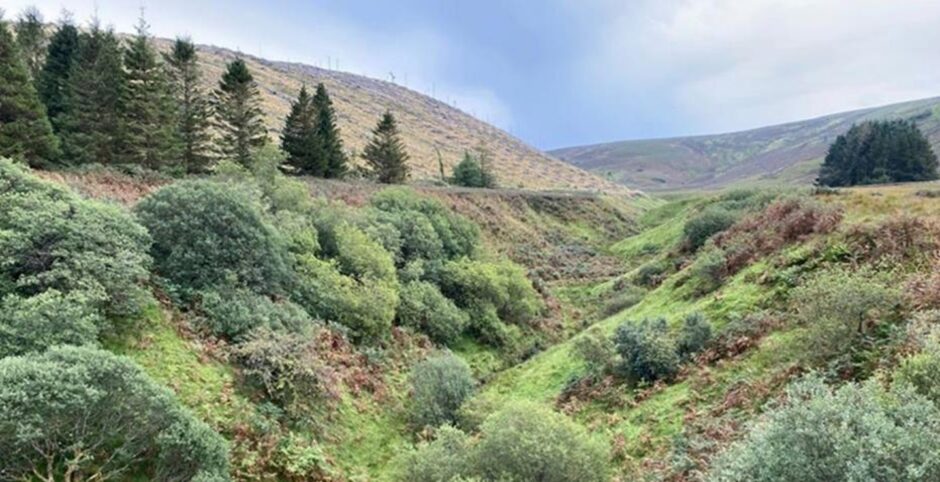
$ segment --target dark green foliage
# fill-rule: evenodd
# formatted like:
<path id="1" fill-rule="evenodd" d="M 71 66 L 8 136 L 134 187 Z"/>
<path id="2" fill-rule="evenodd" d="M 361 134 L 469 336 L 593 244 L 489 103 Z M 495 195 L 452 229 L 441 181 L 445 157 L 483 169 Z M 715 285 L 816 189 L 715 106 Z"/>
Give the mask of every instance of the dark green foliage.
<path id="1" fill-rule="evenodd" d="M 454 342 L 462 333 L 468 323 L 468 315 L 462 311 L 449 299 L 443 296 L 438 288 L 431 283 L 420 281 L 412 281 L 402 285 L 400 293 L 401 300 L 396 317 L 398 325 L 411 327 L 418 331 L 426 334 L 435 342 L 447 345 Z"/>
<path id="2" fill-rule="evenodd" d="M 902 120 L 891 121 L 870 121 L 855 125 L 842 135 L 831 145 L 819 175 L 818 184 L 835 187 L 877 183 L 922 181 L 937 179 L 937 159 L 928 141 L 915 123 Z"/>
<path id="3" fill-rule="evenodd" d="M 71 72 L 78 56 L 79 46 L 79 31 L 66 16 L 59 24 L 50 40 L 44 63 L 37 80 L 37 88 L 41 100 L 46 107 L 47 113 L 55 131 L 60 133 L 61 121 L 61 115 L 65 112 Z"/>
<path id="4" fill-rule="evenodd" d="M 680 333 L 676 344 L 677 352 L 680 358 L 686 360 L 706 347 L 712 338 L 712 331 L 711 326 L 705 316 L 700 313 L 692 313 L 684 318 Z"/>
<path id="5" fill-rule="evenodd" d="M 14 27 L 18 48 L 31 79 L 35 84 L 43 66 L 47 48 L 47 39 L 44 27 L 44 20 L 40 11 L 34 7 L 27 7 L 19 16 Z"/>
<path id="6" fill-rule="evenodd" d="M 177 37 L 170 52 L 164 54 L 164 60 L 169 69 L 171 89 L 175 102 L 175 116 L 176 122 L 175 135 L 179 145 L 179 160 L 187 173 L 203 173 L 209 169 L 213 157 L 210 130 L 210 108 L 208 100 L 201 86 L 201 75 L 198 56 L 195 45 L 188 39 Z"/>
<path id="7" fill-rule="evenodd" d="M 257 85 L 244 60 L 239 58 L 229 63 L 213 95 L 216 127 L 220 133 L 219 142 L 219 151 L 224 158 L 232 160 L 246 167 L 250 166 L 254 152 L 267 142 L 267 132 L 263 120 L 260 105 L 260 96 Z"/>
<path id="8" fill-rule="evenodd" d="M 643 288 L 632 285 L 627 285 L 618 292 L 613 293 L 611 297 L 605 301 L 601 314 L 605 317 L 612 316 L 633 306 L 640 302 L 647 293 Z"/>
<path id="9" fill-rule="evenodd" d="M 916 392 L 932 401 L 936 406 L 940 407 L 940 377 L 936 377 L 940 370 L 940 341 L 937 336 L 935 329 L 924 342 L 925 345 L 921 351 L 903 359 L 894 374 L 896 382 L 902 384 L 906 384 L 914 388 Z M 940 313 L 933 311 L 928 313 L 935 319 Z"/>
<path id="10" fill-rule="evenodd" d="M 25 480 L 38 473 L 58 479 L 67 472 L 76 480 L 117 479 L 136 476 L 150 480 L 170 481 L 193 480 L 228 480 L 228 455 L 225 441 L 181 407 L 168 389 L 158 386 L 128 359 L 90 348 L 58 347 L 41 354 L 0 359 L 0 453 L 4 454 L 0 477 L 7 480 Z"/>
<path id="11" fill-rule="evenodd" d="M 370 204 L 383 213 L 378 220 L 394 225 L 401 236 L 401 246 L 398 260 L 400 266 L 411 260 L 421 259 L 425 260 L 454 259 L 466 256 L 473 257 L 480 243 L 479 228 L 469 220 L 449 210 L 438 201 L 422 196 L 407 188 L 388 188 L 373 196 Z"/>
<path id="12" fill-rule="evenodd" d="M 460 430 L 446 425 L 437 429 L 434 441 L 421 443 L 416 449 L 402 455 L 397 461 L 394 480 L 413 482 L 451 482 L 463 480 L 469 480 L 460 478 L 462 474 L 472 471 L 468 459 L 469 453 L 472 448 L 469 436 Z"/>
<path id="13" fill-rule="evenodd" d="M 57 121 L 57 128 L 63 144 L 64 162 L 72 164 L 115 164 L 122 160 L 125 139 L 123 102 L 125 86 L 123 64 L 123 53 L 119 41 L 112 30 L 103 30 L 96 21 L 88 31 L 79 35 L 78 51 L 69 71 L 64 105 Z"/>
<path id="14" fill-rule="evenodd" d="M 613 343 L 609 337 L 600 329 L 596 327 L 592 327 L 573 340 L 575 353 L 582 359 L 589 374 L 595 376 L 603 375 L 611 371 L 614 365 L 616 355 Z"/>
<path id="15" fill-rule="evenodd" d="M 20 53 L 19 48 L 6 22 L 0 19 L 0 157 L 10 157 L 24 161 L 34 166 L 45 164 L 59 155 L 59 146 L 29 73 Z"/>
<path id="16" fill-rule="evenodd" d="M 689 219 L 685 224 L 683 228 L 683 240 L 685 247 L 688 251 L 695 251 L 703 245 L 713 235 L 723 231 L 731 226 L 735 221 L 735 217 L 728 211 L 719 207 L 708 207 L 699 214 Z"/>
<path id="17" fill-rule="evenodd" d="M 302 335 L 291 333 L 273 331 L 266 328 L 260 328 L 251 332 L 245 341 L 233 348 L 233 355 L 247 381 L 262 390 L 267 397 L 291 413 L 298 414 L 322 397 L 326 389 L 324 384 L 331 382 L 325 378 L 325 369 L 317 356 L 314 343 L 309 334 Z"/>
<path id="18" fill-rule="evenodd" d="M 626 321 L 617 328 L 614 338 L 616 350 L 620 357 L 620 362 L 618 368 L 619 373 L 627 379 L 633 382 L 654 382 L 658 380 L 669 380 L 678 372 L 679 360 L 674 342 L 670 337 L 665 319 L 650 320 L 646 319 L 640 322 Z"/>
<path id="19" fill-rule="evenodd" d="M 639 268 L 633 280 L 637 285 L 651 288 L 659 285 L 665 276 L 669 269 L 669 265 L 668 261 L 662 260 L 647 262 Z"/>
<path id="20" fill-rule="evenodd" d="M 486 154 L 481 152 L 476 158 L 469 151 L 464 153 L 464 158 L 454 168 L 450 183 L 458 186 L 480 188 L 495 188 L 497 184 L 496 179 L 486 163 L 487 159 Z"/>
<path id="21" fill-rule="evenodd" d="M 292 168 L 294 173 L 303 175 L 324 176 L 326 171 L 325 159 L 321 154 L 321 149 L 315 126 L 315 111 L 310 96 L 304 84 L 301 89 L 296 100 L 291 105 L 291 109 L 285 121 L 285 125 L 281 135 L 281 148 L 287 155 L 286 164 Z"/>
<path id="22" fill-rule="evenodd" d="M 940 460 L 936 456 L 940 448 L 940 413 L 930 401 L 903 388 L 885 389 L 874 379 L 862 385 L 850 383 L 833 391 L 817 377 L 810 377 L 788 387 L 784 404 L 773 408 L 752 426 L 746 438 L 733 446 L 718 458 L 709 477 L 712 481 L 857 481 L 864 480 L 919 481 L 940 479 Z"/>
<path id="23" fill-rule="evenodd" d="M 409 157 L 399 136 L 397 123 L 391 112 L 387 110 L 373 131 L 373 137 L 365 148 L 362 155 L 378 182 L 390 184 L 399 184 L 405 182 L 409 175 L 409 169 L 407 162 Z"/>
<path id="24" fill-rule="evenodd" d="M 477 475 L 486 480 L 505 480 L 559 482 L 579 481 L 583 482 L 608 481 L 608 450 L 605 445 L 593 439 L 582 426 L 562 415 L 536 404 L 528 403 L 515 403 L 504 408 L 487 418 L 481 427 L 481 440 L 471 454 L 474 468 L 470 475 Z"/>
<path id="25" fill-rule="evenodd" d="M 314 324 L 308 314 L 300 307 L 288 301 L 274 302 L 269 297 L 256 294 L 243 288 L 224 287 L 201 292 L 199 307 L 203 315 L 201 320 L 204 325 L 213 335 L 240 342 L 250 331 L 263 327 L 273 331 L 285 331 L 293 333 L 308 334 Z"/>
<path id="26" fill-rule="evenodd" d="M 82 293 L 72 293 L 65 295 L 56 290 L 49 290 L 30 297 L 23 297 L 11 294 L 0 299 L 0 358 L 34 352 L 40 352 L 51 346 L 62 345 L 92 345 L 97 343 L 99 328 L 104 322 L 99 313 L 95 311 L 91 302 Z"/>
<path id="27" fill-rule="evenodd" d="M 447 351 L 417 363 L 412 370 L 410 377 L 412 387 L 411 416 L 412 422 L 417 429 L 455 423 L 458 411 L 463 403 L 473 392 L 475 383 L 468 365 L 460 358 Z"/>
<path id="28" fill-rule="evenodd" d="M 319 149 L 323 160 L 321 163 L 325 166 L 325 178 L 338 178 L 343 176 L 347 169 L 347 163 L 339 130 L 336 124 L 334 106 L 323 83 L 318 83 L 312 102 L 312 106 L 314 113 L 314 126 Z"/>
<path id="29" fill-rule="evenodd" d="M 39 180 L 11 162 L 0 160 L 0 232 L 5 233 L 0 238 L 0 296 L 12 293 L 27 297 L 52 289 L 68 294 L 74 292 L 82 292 L 96 309 L 111 315 L 125 315 L 137 312 L 148 297 L 139 285 L 148 278 L 150 260 L 148 253 L 150 239 L 145 229 L 134 221 L 130 215 L 118 207 L 81 199 L 57 185 Z"/>
<path id="30" fill-rule="evenodd" d="M 201 180 L 179 182 L 163 188 L 147 197 L 137 205 L 136 211 L 140 220 L 149 229 L 154 241 L 152 249 L 156 272 L 169 281 L 182 296 L 188 297 L 197 291 L 231 283 L 249 288 L 261 294 L 279 293 L 290 276 L 286 258 L 286 244 L 265 219 L 259 203 L 236 185 Z"/>
<path id="31" fill-rule="evenodd" d="M 163 168 L 178 161 L 179 145 L 176 135 L 176 120 L 174 111 L 173 98 L 168 77 L 155 49 L 152 45 L 146 22 L 141 18 L 136 33 L 124 53 L 124 84 L 122 104 L 125 137 L 123 161 L 153 169 Z"/>

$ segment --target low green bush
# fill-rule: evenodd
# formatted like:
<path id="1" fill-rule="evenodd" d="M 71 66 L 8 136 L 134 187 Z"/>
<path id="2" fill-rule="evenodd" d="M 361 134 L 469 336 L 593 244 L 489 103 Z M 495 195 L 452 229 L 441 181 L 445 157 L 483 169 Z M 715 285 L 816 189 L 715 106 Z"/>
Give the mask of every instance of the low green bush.
<path id="1" fill-rule="evenodd" d="M 677 373 L 680 361 L 676 349 L 675 343 L 669 334 L 665 319 L 650 320 L 646 319 L 640 322 L 626 321 L 617 328 L 614 337 L 614 343 L 620 359 L 617 369 L 620 374 L 631 382 L 653 382 L 659 380 L 669 380 Z"/>
<path id="2" fill-rule="evenodd" d="M 410 377 L 412 387 L 411 418 L 413 425 L 419 429 L 426 427 L 436 427 L 443 424 L 452 424 L 456 422 L 458 411 L 463 403 L 473 392 L 475 383 L 469 366 L 460 358 L 447 351 L 417 363 L 412 370 Z"/>
<path id="3" fill-rule="evenodd" d="M 612 371 L 616 358 L 616 354 L 613 343 L 609 337 L 598 327 L 592 327 L 573 340 L 575 353 L 584 361 L 587 370 L 590 375 L 599 376 Z"/>
<path id="4" fill-rule="evenodd" d="M 98 334 L 104 321 L 81 292 L 63 294 L 55 290 L 49 290 L 34 296 L 26 297 L 10 294 L 0 300 L 0 358 L 13 355 L 20 355 L 32 352 L 39 352 L 56 345 L 72 345 L 77 346 L 97 344 Z"/>
<path id="5" fill-rule="evenodd" d="M 717 458 L 707 480 L 719 482 L 748 481 L 849 481 L 872 480 L 909 481 L 940 480 L 940 460 L 936 456 L 940 448 L 940 413 L 935 405 L 925 398 L 901 387 L 885 390 L 879 380 L 873 379 L 861 385 L 850 383 L 834 390 L 826 386 L 820 378 L 812 376 L 789 386 L 782 405 L 773 407 L 753 424 L 745 438 L 732 446 Z"/>
<path id="6" fill-rule="evenodd" d="M 82 347 L 54 347 L 43 353 L 0 359 L 0 451 L 3 455 L 2 477 L 14 480 L 27 480 L 40 473 L 57 479 L 67 473 L 76 480 L 98 480 L 134 478 L 163 481 L 196 480 L 229 480 L 227 444 L 224 439 L 180 406 L 170 391 L 156 384 L 139 368 L 128 359 L 95 349 Z"/>
<path id="7" fill-rule="evenodd" d="M 242 340 L 251 330 L 264 327 L 274 331 L 285 331 L 295 333 L 308 333 L 313 326 L 313 322 L 307 312 L 299 306 L 289 301 L 272 301 L 270 297 L 256 294 L 248 289 L 227 286 L 200 292 L 198 305 L 201 316 L 196 320 L 213 335 L 237 342 Z"/>
<path id="8" fill-rule="evenodd" d="M 397 323 L 402 326 L 407 326 L 426 334 L 434 341 L 446 345 L 454 342 L 464 332 L 469 320 L 468 315 L 457 307 L 451 300 L 443 296 L 438 288 L 433 284 L 421 281 L 412 281 L 403 285 L 400 292 L 400 304 L 396 315 Z"/>
<path id="9" fill-rule="evenodd" d="M 691 252 L 699 249 L 712 236 L 723 231 L 735 223 L 735 216 L 727 210 L 716 206 L 711 206 L 706 208 L 700 213 L 688 219 L 683 227 L 683 242 L 686 249 Z"/>
<path id="10" fill-rule="evenodd" d="M 458 429 L 445 425 L 437 429 L 435 439 L 430 442 L 423 442 L 414 450 L 406 452 L 397 459 L 394 469 L 394 479 L 406 482 L 438 482 L 464 480 L 463 475 L 469 473 L 472 469 L 469 465 L 468 456 L 471 449 L 470 437 Z"/>
<path id="11" fill-rule="evenodd" d="M 264 294 L 281 293 L 291 277 L 286 257 L 288 244 L 266 219 L 259 201 L 238 185 L 202 180 L 176 182 L 144 198 L 136 207 L 136 213 L 153 238 L 152 252 L 157 273 L 170 282 L 173 288 L 186 298 L 201 290 L 232 282 Z"/>
<path id="12" fill-rule="evenodd" d="M 676 343 L 677 353 L 681 359 L 687 360 L 697 353 L 704 349 L 712 339 L 712 331 L 711 326 L 706 318 L 700 313 L 692 313 L 684 318 L 680 333 Z"/>
<path id="13" fill-rule="evenodd" d="M 938 332 L 934 328 L 934 332 L 929 335 L 922 350 L 903 359 L 893 375 L 897 383 L 910 385 L 920 394 L 926 397 L 940 408 L 940 379 L 937 375 L 940 371 L 940 340 L 938 340 Z"/>
<path id="14" fill-rule="evenodd" d="M 639 303 L 647 294 L 646 290 L 640 287 L 632 285 L 627 285 L 625 287 L 605 301 L 601 314 L 605 317 L 609 317 L 619 313 Z"/>
<path id="15" fill-rule="evenodd" d="M 633 281 L 636 285 L 651 288 L 659 285 L 662 281 L 665 275 L 669 270 L 669 265 L 667 261 L 663 260 L 658 260 L 646 263 L 639 268 L 633 279 Z"/>
<path id="16" fill-rule="evenodd" d="M 522 267 L 508 261 L 494 262 L 482 262 L 464 258 L 444 264 L 441 275 L 442 292 L 461 306 L 465 308 L 487 305 L 495 308 L 500 319 L 506 323 L 525 324 L 539 315 L 542 308 L 542 302 Z"/>

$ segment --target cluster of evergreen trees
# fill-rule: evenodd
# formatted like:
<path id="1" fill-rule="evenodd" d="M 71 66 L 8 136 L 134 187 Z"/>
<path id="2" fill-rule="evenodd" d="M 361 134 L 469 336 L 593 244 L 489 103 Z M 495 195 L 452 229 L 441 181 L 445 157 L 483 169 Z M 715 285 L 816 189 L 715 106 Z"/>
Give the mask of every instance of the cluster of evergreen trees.
<path id="1" fill-rule="evenodd" d="M 831 146 L 823 164 L 818 180 L 819 184 L 827 186 L 846 186 L 892 182 L 911 182 L 938 179 L 937 165 L 938 161 L 928 141 L 915 123 L 903 120 L 871 121 L 852 126 L 845 134 L 839 136 Z"/>
<path id="2" fill-rule="evenodd" d="M 229 63 L 214 92 L 208 93 L 204 90 L 196 47 L 189 39 L 178 38 L 168 53 L 158 54 L 144 20 L 139 22 L 135 36 L 123 43 L 111 29 L 104 28 L 94 19 L 87 29 L 80 30 L 66 14 L 49 38 L 46 34 L 42 17 L 36 9 L 30 7 L 17 20 L 12 30 L 0 17 L 0 156 L 20 159 L 33 166 L 100 164 L 132 164 L 154 169 L 200 174 L 210 169 L 214 160 L 229 159 L 248 167 L 258 149 L 269 141 L 258 88 L 246 63 L 238 58 Z M 305 86 L 293 104 L 281 136 L 281 148 L 287 153 L 286 172 L 338 179 L 349 170 L 333 106 L 325 87 L 319 83 L 312 98 Z M 376 179 L 384 183 L 402 183 L 409 177 L 408 158 L 393 114 L 385 112 L 362 156 Z"/>

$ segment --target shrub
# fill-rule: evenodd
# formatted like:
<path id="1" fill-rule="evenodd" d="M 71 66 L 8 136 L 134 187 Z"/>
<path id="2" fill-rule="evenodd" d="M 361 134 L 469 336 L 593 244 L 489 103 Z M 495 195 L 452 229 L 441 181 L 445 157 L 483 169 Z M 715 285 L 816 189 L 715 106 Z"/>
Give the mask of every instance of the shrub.
<path id="1" fill-rule="evenodd" d="M 457 412 L 465 400 L 473 393 L 474 381 L 469 366 L 460 358 L 448 352 L 444 352 L 420 362 L 413 368 L 410 376 L 412 387 L 412 402 L 411 415 L 413 424 L 419 429 L 427 426 L 436 427 L 443 424 L 456 422 Z"/>
<path id="2" fill-rule="evenodd" d="M 300 306 L 288 301 L 274 302 L 267 296 L 256 294 L 246 289 L 228 286 L 201 292 L 199 307 L 203 315 L 199 319 L 202 323 L 213 335 L 240 342 L 251 330 L 263 327 L 276 331 L 286 331 L 296 333 L 308 333 L 313 325 L 311 318 Z"/>
<path id="3" fill-rule="evenodd" d="M 940 371 L 940 342 L 937 338 L 937 333 L 933 332 L 926 341 L 923 350 L 907 357 L 902 360 L 894 375 L 897 383 L 910 385 L 920 394 L 932 401 L 936 406 L 940 407 L 940 379 L 936 376 Z"/>
<path id="4" fill-rule="evenodd" d="M 13 293 L 28 297 L 53 288 L 64 294 L 80 291 L 105 315 L 129 315 L 138 312 L 149 299 L 141 286 L 149 274 L 150 258 L 148 254 L 150 239 L 146 231 L 126 212 L 118 207 L 81 199 L 65 189 L 33 177 L 23 168 L 0 159 L 0 244 L 0 296 Z"/>
<path id="5" fill-rule="evenodd" d="M 605 303 L 601 314 L 605 317 L 612 316 L 625 310 L 639 303 L 646 296 L 646 291 L 638 286 L 628 285 L 623 289 L 616 293 L 609 299 Z"/>
<path id="6" fill-rule="evenodd" d="M 640 267 L 633 279 L 633 282 L 639 286 L 651 288 L 659 285 L 662 281 L 666 272 L 669 270 L 668 262 L 664 261 L 653 261 L 645 264 Z"/>
<path id="7" fill-rule="evenodd" d="M 426 334 L 433 340 L 439 343 L 446 344 L 453 343 L 462 334 L 468 323 L 468 315 L 457 307 L 452 301 L 445 297 L 436 286 L 430 283 L 419 281 L 412 281 L 403 285 L 400 292 L 400 304 L 398 308 L 397 317 L 398 324 L 409 327 Z"/>
<path id="8" fill-rule="evenodd" d="M 451 212 L 439 202 L 419 195 L 409 188 L 388 188 L 373 196 L 370 204 L 380 211 L 398 216 L 382 218 L 396 225 L 405 237 L 409 229 L 402 229 L 402 224 L 421 217 L 426 218 L 440 240 L 445 259 L 454 259 L 466 256 L 471 257 L 475 255 L 480 243 L 479 228 L 464 217 Z M 412 248 L 424 244 L 424 240 L 416 235 L 424 231 L 415 231 L 415 235 L 403 239 L 403 252 L 415 251 L 420 252 L 421 250 Z"/>
<path id="9" fill-rule="evenodd" d="M 647 319 L 640 322 L 626 321 L 617 328 L 614 338 L 616 350 L 620 357 L 618 369 L 621 375 L 633 382 L 653 382 L 662 379 L 666 380 L 670 379 L 678 372 L 679 358 L 676 352 L 675 344 L 669 335 L 665 319 L 651 320 Z"/>
<path id="10" fill-rule="evenodd" d="M 850 383 L 832 391 L 819 378 L 812 376 L 789 386 L 785 403 L 773 408 L 753 425 L 745 439 L 733 445 L 718 457 L 708 478 L 714 481 L 773 481 L 796 480 L 836 481 L 873 480 L 912 481 L 940 479 L 940 460 L 935 455 L 940 448 L 940 413 L 930 401 L 901 387 L 886 391 L 875 379 L 860 385 Z"/>
<path id="11" fill-rule="evenodd" d="M 491 306 L 495 308 L 500 319 L 506 323 L 523 324 L 538 316 L 542 308 L 541 300 L 527 277 L 523 268 L 509 261 L 495 262 L 479 262 L 464 258 L 444 265 L 441 275 L 441 288 L 445 295 L 456 301 L 458 305 L 468 309 L 481 306 Z"/>
<path id="12" fill-rule="evenodd" d="M 314 342 L 309 334 L 303 335 L 276 332 L 264 327 L 252 331 L 246 338 L 245 342 L 233 348 L 233 356 L 249 384 L 261 389 L 269 399 L 293 414 L 302 413 L 302 409 L 322 397 L 326 390 L 324 382 L 329 383 L 326 368 L 317 355 Z"/>
<path id="13" fill-rule="evenodd" d="M 566 417 L 542 406 L 530 403 L 516 403 L 506 407 L 487 418 L 481 426 L 480 442 L 475 448 L 472 455 L 473 469 L 471 475 L 476 475 L 485 480 L 536 480 L 545 482 L 582 481 L 608 481 L 607 450 L 605 445 L 591 438 L 584 428 Z"/>
<path id="14" fill-rule="evenodd" d="M 31 297 L 21 297 L 17 295 L 8 295 L 0 301 L 0 358 L 10 356 L 42 351 L 51 346 L 60 345 L 92 345 L 97 343 L 97 337 L 103 320 L 84 295 L 80 293 L 63 294 L 55 290 L 49 290 Z"/>
<path id="15" fill-rule="evenodd" d="M 457 480 L 463 475 L 469 473 L 472 469 L 468 464 L 468 454 L 471 449 L 469 437 L 463 432 L 450 426 L 445 425 L 439 428 L 433 441 L 419 444 L 417 448 L 407 452 L 397 459 L 394 470 L 395 474 L 394 479 L 406 482 L 449 482 Z"/>
<path id="16" fill-rule="evenodd" d="M 281 292 L 290 275 L 285 258 L 287 244 L 265 219 L 259 203 L 236 185 L 198 180 L 179 182 L 163 188 L 141 201 L 136 208 L 139 219 L 149 230 L 154 240 L 152 250 L 157 271 L 187 298 L 199 290 L 234 281 L 259 293 L 272 294 Z"/>
<path id="17" fill-rule="evenodd" d="M 387 281 L 368 278 L 358 280 L 340 273 L 333 262 L 326 261 L 307 255 L 298 258 L 297 271 L 296 301 L 309 313 L 321 319 L 333 321 L 342 324 L 351 330 L 353 336 L 361 340 L 377 339 L 386 336 L 392 324 L 399 301 L 397 285 Z"/>
<path id="18" fill-rule="evenodd" d="M 169 390 L 157 385 L 128 359 L 90 348 L 57 347 L 40 354 L 3 358 L 0 362 L 0 453 L 4 454 L 2 477 L 27 480 L 37 474 L 69 472 L 77 480 L 124 478 L 132 476 L 153 480 L 228 480 L 228 459 L 225 441 L 178 404 Z"/>
<path id="19" fill-rule="evenodd" d="M 870 334 L 871 328 L 893 314 L 900 304 L 900 295 L 897 290 L 888 287 L 871 271 L 854 272 L 841 269 L 821 272 L 791 291 L 791 300 L 799 321 L 809 326 L 805 342 L 806 351 L 814 358 L 821 359 L 829 356 L 845 354 L 861 339 Z"/>
<path id="20" fill-rule="evenodd" d="M 705 317 L 700 313 L 693 313 L 684 318 L 681 330 L 676 344 L 677 352 L 680 358 L 684 359 L 688 359 L 693 355 L 701 351 L 711 341 L 712 335 L 711 326 Z"/>
<path id="21" fill-rule="evenodd" d="M 735 217 L 728 211 L 719 207 L 712 206 L 705 209 L 697 215 L 687 220 L 683 228 L 683 242 L 687 251 L 695 251 L 703 245 L 712 236 L 730 227 L 735 221 Z"/>
<path id="22" fill-rule="evenodd" d="M 464 187 L 479 188 L 495 188 L 497 183 L 495 177 L 486 164 L 486 153 L 481 153 L 475 157 L 469 152 L 465 152 L 463 159 L 454 167 L 452 176 L 449 180 L 451 184 Z"/>
<path id="23" fill-rule="evenodd" d="M 336 258 L 338 267 L 342 273 L 359 279 L 369 278 L 375 280 L 383 280 L 389 282 L 396 282 L 395 266 L 391 255 L 377 242 L 372 239 L 359 229 L 344 223 L 336 227 L 335 235 L 337 246 Z"/>
<path id="24" fill-rule="evenodd" d="M 711 247 L 706 249 L 698 256 L 689 269 L 690 275 L 699 283 L 696 287 L 697 293 L 702 294 L 711 292 L 719 288 L 728 274 L 728 259 L 725 253 L 720 249 L 715 247 Z"/>
<path id="25" fill-rule="evenodd" d="M 616 356 L 613 343 L 608 336 L 606 336 L 602 330 L 597 327 L 592 327 L 573 340 L 575 353 L 584 361 L 588 373 L 593 376 L 597 376 L 602 375 L 612 370 Z"/>

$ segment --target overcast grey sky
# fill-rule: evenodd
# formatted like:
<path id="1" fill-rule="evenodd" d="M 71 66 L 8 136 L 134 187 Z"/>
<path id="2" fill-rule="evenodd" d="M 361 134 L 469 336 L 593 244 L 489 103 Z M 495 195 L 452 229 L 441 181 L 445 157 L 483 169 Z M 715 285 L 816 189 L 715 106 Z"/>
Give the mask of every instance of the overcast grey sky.
<path id="1" fill-rule="evenodd" d="M 143 4 L 153 32 L 161 36 L 188 34 L 197 40 L 279 60 L 301 61 L 386 79 L 393 73 L 397 82 L 447 101 L 544 149 L 631 138 L 660 137 L 736 130 L 940 94 L 940 1 L 914 0 L 459 0 L 273 0 L 262 2 L 243 0 L 2 0 L 8 17 L 32 3 L 53 20 L 63 7 L 73 11 L 78 21 L 88 20 L 96 6 L 101 18 L 121 31 L 130 31 Z"/>

